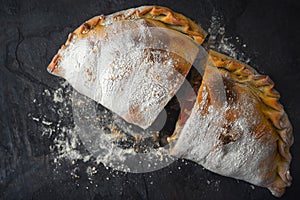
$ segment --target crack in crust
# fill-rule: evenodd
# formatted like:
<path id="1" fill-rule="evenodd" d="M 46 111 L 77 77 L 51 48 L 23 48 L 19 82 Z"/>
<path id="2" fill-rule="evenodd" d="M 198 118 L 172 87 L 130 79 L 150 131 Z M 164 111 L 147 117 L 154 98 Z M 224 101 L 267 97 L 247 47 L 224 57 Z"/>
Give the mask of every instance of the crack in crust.
<path id="1" fill-rule="evenodd" d="M 292 127 L 287 115 L 282 106 L 279 102 L 280 95 L 274 88 L 274 83 L 269 77 L 265 75 L 261 75 L 255 70 L 251 67 L 245 64 L 234 59 L 217 52 L 210 50 L 209 54 L 214 63 L 217 68 L 228 71 L 233 78 L 238 82 L 242 84 L 247 84 L 250 88 L 261 101 L 266 105 L 266 109 L 262 110 L 262 111 L 265 116 L 273 125 L 279 137 L 278 136 L 277 146 L 279 154 L 281 158 L 277 170 L 278 176 L 274 182 L 267 186 L 275 196 L 281 196 L 284 192 L 286 187 L 291 185 L 292 178 L 289 172 L 289 166 L 292 158 L 291 154 L 289 150 L 293 142 Z"/>

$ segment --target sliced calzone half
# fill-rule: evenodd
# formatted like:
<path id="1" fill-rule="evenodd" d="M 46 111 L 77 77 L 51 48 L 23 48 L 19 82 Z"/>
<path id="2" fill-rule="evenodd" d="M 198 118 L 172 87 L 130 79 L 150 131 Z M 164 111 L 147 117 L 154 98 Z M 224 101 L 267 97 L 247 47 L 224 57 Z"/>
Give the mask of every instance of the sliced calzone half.
<path id="1" fill-rule="evenodd" d="M 69 35 L 68 39 L 58 52 L 48 67 L 48 71 L 64 78 L 79 92 L 91 98 L 117 114 L 127 121 L 145 129 L 149 127 L 180 87 L 185 79 L 198 52 L 198 45 L 204 41 L 206 34 L 196 23 L 182 15 L 174 12 L 167 8 L 155 6 L 144 6 L 123 11 L 107 16 L 97 16 L 87 21 Z"/>
<path id="2" fill-rule="evenodd" d="M 246 181 L 259 186 L 267 187 L 275 196 L 279 197 L 285 192 L 285 188 L 291 184 L 292 178 L 290 174 L 289 167 L 291 160 L 290 147 L 293 143 L 292 128 L 287 116 L 282 105 L 278 102 L 279 98 L 279 94 L 274 88 L 274 84 L 268 76 L 258 74 L 254 69 L 249 66 L 231 58 L 216 52 L 210 51 L 205 73 L 198 94 L 197 99 L 190 113 L 182 112 L 176 128 L 175 135 L 169 138 L 173 144 L 171 151 L 172 155 L 192 160 L 200 164 L 209 170 L 222 175 Z"/>

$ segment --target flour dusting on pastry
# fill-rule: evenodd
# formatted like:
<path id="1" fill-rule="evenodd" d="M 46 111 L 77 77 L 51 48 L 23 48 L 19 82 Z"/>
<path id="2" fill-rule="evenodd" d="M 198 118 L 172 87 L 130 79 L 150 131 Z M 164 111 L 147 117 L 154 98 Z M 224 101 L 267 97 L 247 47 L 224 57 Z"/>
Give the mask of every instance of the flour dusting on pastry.
<path id="1" fill-rule="evenodd" d="M 196 56 L 198 49 L 196 45 L 188 38 L 182 37 L 179 33 L 173 32 L 168 32 L 164 29 L 160 28 L 154 28 L 143 20 L 125 23 L 121 21 L 104 28 L 81 39 L 74 36 L 67 47 L 60 50 L 58 55 L 60 55 L 56 69 L 55 74 L 64 77 L 76 90 L 100 103 L 119 115 L 129 122 L 147 128 L 151 125 L 163 108 L 174 95 L 182 84 L 193 60 Z M 188 53 L 182 50 L 183 47 L 189 49 Z M 175 36 L 176 40 L 172 40 Z"/>
<path id="2" fill-rule="evenodd" d="M 192 20 L 167 8 L 156 6 L 143 6 L 104 16 L 97 16 L 87 21 L 73 32 L 54 58 L 48 68 L 51 73 L 64 78 L 80 93 L 100 104 L 101 116 L 98 118 L 92 102 L 84 106 L 84 100 L 75 101 L 73 111 L 75 123 L 82 134 L 81 139 L 90 152 L 97 152 L 102 149 L 96 160 L 104 163 L 110 160 L 110 167 L 125 166 L 126 161 L 134 167 L 141 167 L 135 172 L 145 172 L 143 164 L 139 166 L 140 160 L 131 162 L 136 154 L 148 152 L 151 156 L 146 157 L 147 162 L 153 156 L 159 157 L 159 152 L 168 153 L 162 158 L 167 158 L 173 156 L 192 160 L 212 171 L 222 175 L 246 181 L 256 185 L 268 188 L 275 196 L 282 196 L 286 187 L 291 185 L 292 178 L 290 174 L 289 167 L 292 158 L 289 150 L 293 142 L 292 127 L 282 106 L 279 102 L 280 95 L 274 88 L 274 84 L 268 76 L 259 74 L 251 67 L 237 60 L 249 61 L 244 54 L 236 51 L 235 46 L 228 42 L 224 35 L 225 28 L 213 17 L 210 29 L 211 37 L 205 40 L 207 33 Z M 164 126 L 174 119 L 177 123 L 166 136 L 161 132 L 152 133 L 149 129 L 159 119 Z M 167 107 L 180 114 L 167 118 L 158 118 Z M 191 91 L 184 91 L 186 81 L 190 84 Z M 211 50 L 210 48 L 229 54 L 232 58 Z M 137 130 L 127 127 L 138 126 Z M 207 53 L 201 45 L 208 49 Z M 79 159 L 84 158 L 74 154 Z M 135 132 L 146 133 L 139 135 Z M 82 114 L 89 114 L 88 118 Z M 59 145 L 64 146 L 62 141 Z"/>

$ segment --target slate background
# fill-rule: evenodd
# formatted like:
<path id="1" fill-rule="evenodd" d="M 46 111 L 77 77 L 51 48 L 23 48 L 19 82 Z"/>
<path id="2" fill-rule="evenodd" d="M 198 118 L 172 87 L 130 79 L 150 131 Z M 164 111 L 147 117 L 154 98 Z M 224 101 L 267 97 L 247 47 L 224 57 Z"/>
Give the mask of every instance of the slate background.
<path id="1" fill-rule="evenodd" d="M 257 187 L 253 189 L 246 183 L 214 174 L 191 162 L 186 165 L 180 161 L 174 163 L 168 167 L 154 172 L 143 174 L 127 174 L 112 172 L 100 165 L 94 179 L 94 184 L 90 184 L 88 178 L 81 170 L 85 167 L 86 163 L 78 163 L 80 178 L 75 180 L 70 177 L 71 164 L 67 162 L 58 167 L 53 164 L 49 148 L 53 141 L 47 137 L 43 137 L 41 124 L 34 121 L 28 114 L 32 113 L 38 116 L 43 116 L 55 123 L 58 119 L 57 114 L 51 108 L 52 99 L 42 95 L 43 89 L 49 89 L 51 93 L 59 87 L 58 78 L 52 76 L 46 72 L 46 68 L 52 57 L 60 46 L 66 40 L 67 34 L 86 20 L 96 15 L 103 14 L 109 14 L 119 10 L 146 4 L 154 4 L 166 6 L 195 20 L 207 30 L 212 15 L 217 13 L 223 17 L 223 22 L 226 26 L 226 35 L 231 36 L 238 36 L 248 46 L 242 50 L 251 58 L 250 64 L 271 77 L 276 84 L 276 88 L 281 94 L 281 101 L 287 112 L 294 127 L 295 142 L 292 148 L 293 160 L 291 166 L 291 172 L 294 179 L 293 184 L 286 192 L 282 199 L 294 199 L 300 195 L 300 144 L 299 140 L 300 122 L 299 118 L 300 110 L 299 100 L 300 96 L 299 37 L 300 33 L 298 13 L 300 9 L 299 1 L 264 1 L 260 0 L 248 1 L 231 0 L 227 1 L 218 0 L 154 1 L 140 0 L 136 1 L 114 0 L 109 1 L 91 0 L 58 0 L 46 1 L 30 0 L 26 1 L 8 0 L 2 0 L 0 4 L 0 120 L 0 199 L 155 199 L 160 200 L 183 199 L 276 199 L 265 189 Z M 66 119 L 61 123 L 66 124 L 71 123 Z M 33 103 L 33 99 L 40 103 Z"/>

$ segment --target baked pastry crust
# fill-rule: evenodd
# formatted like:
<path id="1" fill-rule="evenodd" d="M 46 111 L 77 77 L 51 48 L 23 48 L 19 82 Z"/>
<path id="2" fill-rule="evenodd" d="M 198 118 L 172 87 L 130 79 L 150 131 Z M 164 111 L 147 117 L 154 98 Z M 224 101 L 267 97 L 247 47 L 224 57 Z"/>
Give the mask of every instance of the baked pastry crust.
<path id="1" fill-rule="evenodd" d="M 197 44 L 202 44 L 205 39 L 207 34 L 200 26 L 190 19 L 165 7 L 155 6 L 141 6 L 141 7 L 129 9 L 124 11 L 121 11 L 111 15 L 105 16 L 103 15 L 94 17 L 84 23 L 73 32 L 69 34 L 68 38 L 64 45 L 62 45 L 61 49 L 65 49 L 75 37 L 77 40 L 89 36 L 93 32 L 103 28 L 103 27 L 119 21 L 127 20 L 131 20 L 142 19 L 151 20 L 155 22 L 161 22 L 160 26 L 175 30 L 180 32 L 192 38 Z M 58 73 L 58 69 L 57 64 L 61 55 L 57 53 L 52 60 L 48 67 L 48 71 L 54 72 Z"/>
<path id="2" fill-rule="evenodd" d="M 277 146 L 278 156 L 274 162 L 274 164 L 277 164 L 277 173 L 275 174 L 276 178 L 275 178 L 274 182 L 267 186 L 275 196 L 281 196 L 284 192 L 286 186 L 290 186 L 292 179 L 289 171 L 289 167 L 292 157 L 290 152 L 290 148 L 293 143 L 292 127 L 287 115 L 279 101 L 280 96 L 278 92 L 274 89 L 274 83 L 269 76 L 261 75 L 251 67 L 245 64 L 226 56 L 214 51 L 210 51 L 210 56 L 214 63 L 219 69 L 228 71 L 234 79 L 238 82 L 242 84 L 246 84 L 256 97 L 260 99 L 261 104 L 263 104 L 261 111 L 263 112 L 265 118 L 268 119 L 273 127 L 274 132 L 277 133 Z"/>
<path id="3" fill-rule="evenodd" d="M 194 108 L 190 117 L 183 122 L 179 120 L 180 126 L 177 127 L 177 135 L 170 138 L 175 144 L 171 151 L 173 155 L 191 159 L 202 165 L 206 168 L 219 174 L 244 180 L 260 186 L 266 187 L 276 196 L 281 196 L 285 191 L 285 187 L 290 186 L 292 179 L 289 171 L 289 167 L 291 160 L 290 148 L 293 143 L 292 127 L 282 106 L 279 102 L 280 95 L 274 88 L 274 83 L 268 76 L 259 74 L 251 67 L 243 63 L 222 54 L 211 50 L 209 53 L 209 65 L 218 70 L 223 79 L 226 95 L 227 102 L 218 102 L 214 100 L 219 93 L 209 88 L 210 80 L 214 76 L 204 75 L 203 79 Z M 211 151 L 204 153 L 195 152 L 200 145 L 205 146 L 205 142 L 214 141 L 209 147 Z M 186 144 L 185 140 L 190 137 L 194 140 L 188 142 L 190 146 L 194 146 L 188 152 L 183 149 L 182 145 Z M 222 117 L 216 116 L 210 118 L 205 116 L 211 116 L 210 110 L 213 106 L 215 113 L 221 113 Z M 198 124 L 194 124 L 196 120 L 197 115 L 201 115 Z M 245 156 L 247 158 L 241 165 L 240 160 L 244 159 Z M 235 149 L 237 153 L 231 154 L 232 149 Z M 195 142 L 195 138 L 198 137 L 198 142 Z M 260 152 L 260 156 L 254 154 Z M 205 134 L 201 131 L 206 129 Z M 249 141 L 244 137 L 251 138 Z M 217 130 L 216 126 L 222 128 Z"/>
<path id="4" fill-rule="evenodd" d="M 48 72 L 67 79 L 76 90 L 103 105 L 119 115 L 128 122 L 135 124 L 145 129 L 151 125 L 160 112 L 180 87 L 189 71 L 198 51 L 198 44 L 202 44 L 206 34 L 196 23 L 180 14 L 174 12 L 167 8 L 155 6 L 145 6 L 131 9 L 106 16 L 97 16 L 87 21 L 70 34 L 66 42 L 54 57 L 48 68 Z M 187 55 L 187 48 L 190 52 Z M 117 100 L 122 98 L 126 100 Z"/>

